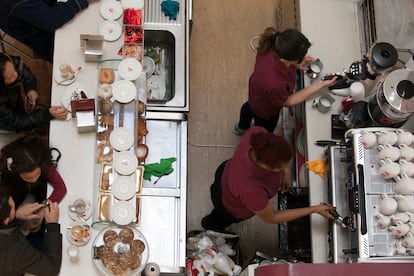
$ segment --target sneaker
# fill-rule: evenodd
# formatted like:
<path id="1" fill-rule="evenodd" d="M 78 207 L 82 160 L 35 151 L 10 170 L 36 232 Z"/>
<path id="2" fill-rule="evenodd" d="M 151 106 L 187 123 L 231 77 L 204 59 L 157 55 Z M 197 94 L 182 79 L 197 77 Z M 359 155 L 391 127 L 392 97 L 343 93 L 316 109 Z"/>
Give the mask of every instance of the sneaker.
<path id="1" fill-rule="evenodd" d="M 245 134 L 247 130 L 242 129 L 238 127 L 238 124 L 235 124 L 232 130 L 232 133 L 236 135 L 241 136 Z"/>

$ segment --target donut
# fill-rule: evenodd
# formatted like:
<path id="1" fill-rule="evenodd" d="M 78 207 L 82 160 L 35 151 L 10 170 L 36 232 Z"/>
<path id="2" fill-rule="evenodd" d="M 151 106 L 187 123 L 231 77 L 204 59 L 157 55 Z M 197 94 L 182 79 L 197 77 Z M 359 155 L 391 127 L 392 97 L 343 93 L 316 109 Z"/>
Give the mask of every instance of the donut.
<path id="1" fill-rule="evenodd" d="M 123 228 L 119 233 L 119 237 L 121 238 L 122 242 L 126 243 L 130 243 L 134 238 L 134 233 L 131 229 L 127 228 Z"/>
<path id="2" fill-rule="evenodd" d="M 109 230 L 105 232 L 103 238 L 105 244 L 107 244 L 111 241 L 118 237 L 118 233 L 116 233 L 116 232 L 112 230 Z"/>
<path id="3" fill-rule="evenodd" d="M 133 240 L 130 244 L 130 248 L 132 253 L 138 255 L 136 254 L 141 254 L 143 253 L 145 249 L 145 245 L 141 240 L 137 239 L 138 240 Z"/>
<path id="4" fill-rule="evenodd" d="M 99 75 L 99 79 L 100 83 L 105 83 L 109 84 L 114 82 L 115 77 L 114 70 L 109 68 L 102 68 L 100 71 Z"/>
<path id="5" fill-rule="evenodd" d="M 145 106 L 144 101 L 143 103 L 140 99 L 138 102 L 138 114 L 141 115 L 143 114 L 145 110 Z"/>
<path id="6" fill-rule="evenodd" d="M 101 98 L 100 100 L 99 98 L 99 111 L 103 114 L 110 113 L 112 110 L 112 103 L 109 99 L 105 98 Z"/>
<path id="7" fill-rule="evenodd" d="M 98 97 L 102 99 L 110 99 L 108 98 L 112 97 L 112 86 L 108 83 L 102 83 L 98 89 Z"/>

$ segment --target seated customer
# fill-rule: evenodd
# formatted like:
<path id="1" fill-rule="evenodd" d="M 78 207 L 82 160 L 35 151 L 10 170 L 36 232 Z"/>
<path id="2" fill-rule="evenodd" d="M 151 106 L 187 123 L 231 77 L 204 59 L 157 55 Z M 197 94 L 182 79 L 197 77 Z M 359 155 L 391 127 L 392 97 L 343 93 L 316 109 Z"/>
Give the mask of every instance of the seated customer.
<path id="1" fill-rule="evenodd" d="M 36 208 L 45 208 L 46 231 L 43 241 L 43 250 L 40 251 L 31 246 L 21 231 L 22 220 L 25 216 L 21 214 L 28 211 L 23 207 L 16 210 L 14 201 L 8 193 L 0 192 L 0 275 L 5 276 L 19 276 L 28 273 L 41 276 L 54 276 L 59 274 L 62 258 L 62 236 L 60 232 L 60 225 L 58 224 L 59 214 L 59 209 L 57 203 L 51 202 L 49 208 L 42 205 Z"/>
<path id="2" fill-rule="evenodd" d="M 36 90 L 36 81 L 29 68 L 23 65 L 22 70 L 19 70 L 20 59 L 17 57 L 12 57 L 0 52 L 0 129 L 4 130 L 20 132 L 33 130 L 43 124 L 49 123 L 51 119 L 58 119 L 62 120 L 66 119 L 67 109 L 62 106 L 54 106 L 47 108 L 36 109 L 38 94 Z"/>
<path id="3" fill-rule="evenodd" d="M 66 186 L 62 178 L 52 163 L 51 151 L 46 141 L 35 136 L 27 136 L 19 138 L 1 149 L 0 156 L 0 172 L 1 176 L 0 183 L 0 189 L 9 192 L 18 206 L 26 199 L 28 194 L 32 195 L 35 202 L 41 203 L 46 198 L 47 192 L 47 187 L 48 183 L 53 187 L 53 191 L 50 195 L 48 199 L 54 202 L 61 202 L 67 191 Z"/>
<path id="4" fill-rule="evenodd" d="M 54 34 L 56 30 L 72 19 L 76 14 L 88 6 L 88 0 L 69 0 L 61 1 L 39 0 L 24 1 L 22 0 L 0 0 L 0 28 L 7 34 L 23 43 L 33 50 L 37 57 L 52 61 L 53 57 Z"/>
<path id="5" fill-rule="evenodd" d="M 210 214 L 203 218 L 201 224 L 205 229 L 214 230 L 222 230 L 234 223 L 240 222 L 256 215 L 260 217 L 265 223 L 276 224 L 291 221 L 315 213 L 329 219 L 335 219 L 329 213 L 334 207 L 327 204 L 323 204 L 302 208 L 282 210 L 275 210 L 269 200 L 279 192 L 289 190 L 292 184 L 292 175 L 290 167 L 293 156 L 292 147 L 285 139 L 268 132 L 264 127 L 255 126 L 250 128 L 244 135 L 232 158 L 222 163 L 216 170 L 214 182 L 211 186 L 211 196 L 214 208 Z"/>

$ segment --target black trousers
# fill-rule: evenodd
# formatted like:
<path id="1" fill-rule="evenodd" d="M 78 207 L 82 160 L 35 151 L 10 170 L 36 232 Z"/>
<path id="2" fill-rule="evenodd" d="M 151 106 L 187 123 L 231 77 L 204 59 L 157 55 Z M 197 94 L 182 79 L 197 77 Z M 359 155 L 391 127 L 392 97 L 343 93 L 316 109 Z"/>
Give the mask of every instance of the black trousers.
<path id="1" fill-rule="evenodd" d="M 204 223 L 203 227 L 213 230 L 224 230 L 228 226 L 235 223 L 242 221 L 242 219 L 238 219 L 234 217 L 231 213 L 227 211 L 223 204 L 222 199 L 222 187 L 221 178 L 223 174 L 224 168 L 227 161 L 226 159 L 216 170 L 214 183 L 213 183 L 210 188 L 211 197 L 214 207 L 211 213 L 203 219 Z"/>
<path id="2" fill-rule="evenodd" d="M 245 130 L 249 129 L 252 121 L 254 118 L 255 126 L 260 126 L 265 128 L 268 132 L 273 133 L 277 125 L 279 117 L 279 114 L 269 119 L 265 119 L 261 118 L 256 115 L 255 114 L 251 108 L 248 102 L 245 102 L 241 107 L 239 123 L 238 122 L 238 127 Z"/>

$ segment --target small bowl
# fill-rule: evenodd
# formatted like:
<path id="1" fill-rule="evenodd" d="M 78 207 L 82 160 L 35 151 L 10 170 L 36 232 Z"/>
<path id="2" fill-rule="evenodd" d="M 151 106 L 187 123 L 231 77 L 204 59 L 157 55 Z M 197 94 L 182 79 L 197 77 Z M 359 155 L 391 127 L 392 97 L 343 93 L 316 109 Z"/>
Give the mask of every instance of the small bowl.
<path id="1" fill-rule="evenodd" d="M 147 157 L 148 155 L 149 149 L 147 145 L 143 144 L 138 144 L 136 149 L 136 153 L 138 160 L 139 163 L 143 163 Z"/>

